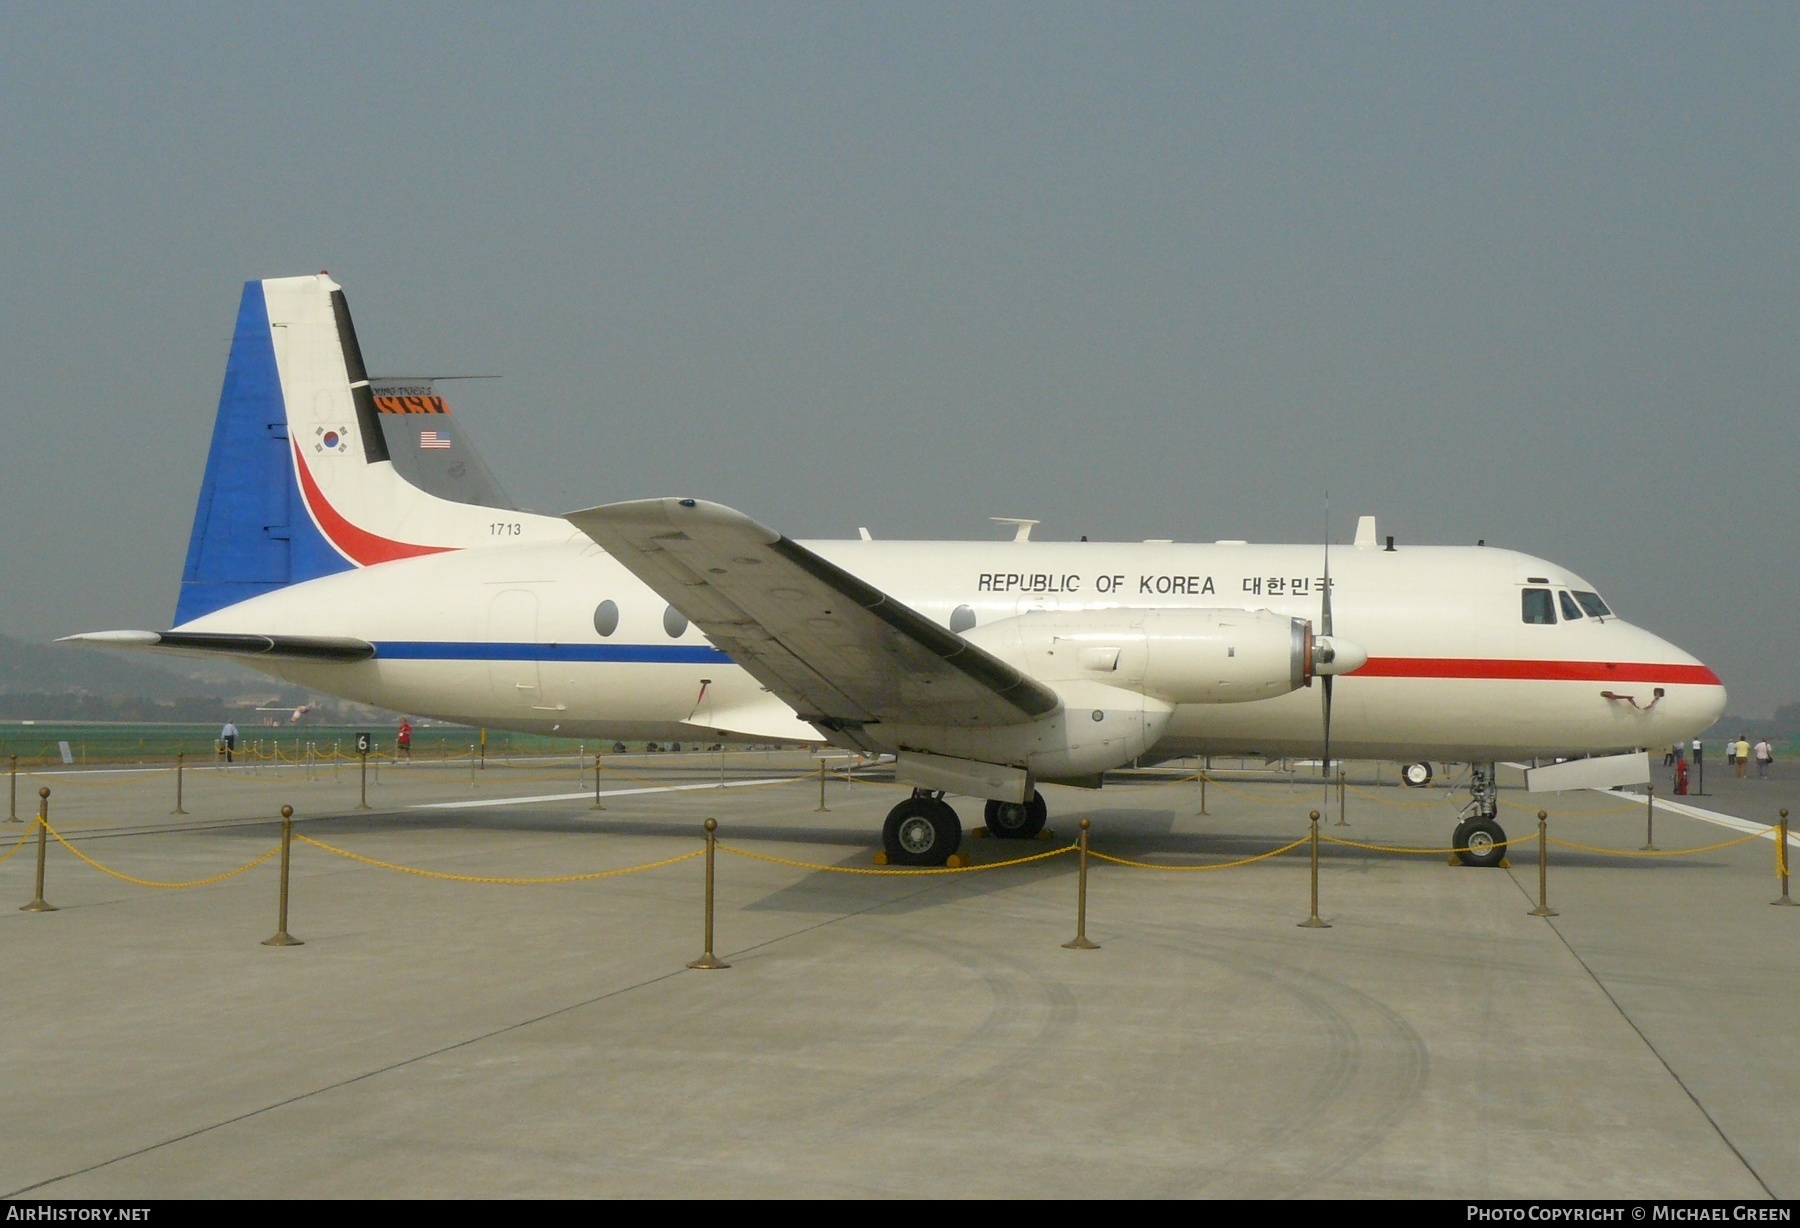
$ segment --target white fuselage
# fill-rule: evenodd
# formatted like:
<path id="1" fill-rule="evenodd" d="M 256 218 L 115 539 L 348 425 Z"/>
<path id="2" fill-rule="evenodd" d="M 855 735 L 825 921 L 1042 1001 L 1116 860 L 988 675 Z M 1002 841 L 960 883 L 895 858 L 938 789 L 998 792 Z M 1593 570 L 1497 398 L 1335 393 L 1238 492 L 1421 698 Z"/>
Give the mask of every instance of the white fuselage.
<path id="1" fill-rule="evenodd" d="M 494 543 L 386 562 L 293 585 L 195 619 L 180 630 L 359 638 L 377 645 L 374 659 L 350 664 L 263 660 L 258 667 L 318 690 L 396 710 L 477 725 L 614 740 L 728 737 L 761 741 L 821 740 L 821 735 L 681 619 L 665 624 L 668 603 L 587 538 L 554 518 L 495 513 Z M 1484 760 L 1602 752 L 1665 744 L 1700 731 L 1723 712 L 1725 689 L 1695 657 L 1615 616 L 1531 625 L 1521 620 L 1521 588 L 1591 589 L 1556 564 L 1499 548 L 1337 548 L 1331 555 L 1335 634 L 1368 652 L 1368 664 L 1335 680 L 1332 752 L 1354 757 Z M 1028 612 L 1152 608 L 1251 609 L 1318 621 L 1323 551 L 1314 545 L 1128 543 L 835 541 L 803 544 L 944 626 L 966 605 L 980 627 Z M 1318 689 L 1304 688 L 1269 700 L 1176 706 L 1156 754 L 1318 754 L 1322 738 Z M 596 606 L 614 602 L 618 625 L 604 636 L 595 627 Z"/>

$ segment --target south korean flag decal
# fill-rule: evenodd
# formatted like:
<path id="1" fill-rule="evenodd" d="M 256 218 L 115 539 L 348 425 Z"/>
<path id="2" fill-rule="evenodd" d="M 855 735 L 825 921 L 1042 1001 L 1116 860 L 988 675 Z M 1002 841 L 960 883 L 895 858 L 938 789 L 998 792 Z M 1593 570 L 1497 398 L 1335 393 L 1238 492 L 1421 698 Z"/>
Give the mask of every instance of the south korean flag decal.
<path id="1" fill-rule="evenodd" d="M 348 439 L 349 431 L 348 426 L 332 427 L 319 426 L 315 430 L 314 451 L 321 454 L 333 452 L 340 453 L 347 452 L 349 447 Z"/>

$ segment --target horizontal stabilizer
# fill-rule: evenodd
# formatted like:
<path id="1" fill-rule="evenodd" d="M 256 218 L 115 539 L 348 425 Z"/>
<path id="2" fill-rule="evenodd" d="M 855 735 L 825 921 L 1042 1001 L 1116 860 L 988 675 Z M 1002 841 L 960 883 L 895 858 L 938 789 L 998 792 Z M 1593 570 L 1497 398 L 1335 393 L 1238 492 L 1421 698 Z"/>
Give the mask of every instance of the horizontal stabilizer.
<path id="1" fill-rule="evenodd" d="M 300 660 L 350 662 L 371 659 L 375 654 L 375 647 L 366 641 L 345 637 L 319 637 L 188 632 L 157 632 L 124 630 L 78 634 L 64 637 L 59 641 L 132 649 L 157 649 L 191 653 L 265 657 Z"/>

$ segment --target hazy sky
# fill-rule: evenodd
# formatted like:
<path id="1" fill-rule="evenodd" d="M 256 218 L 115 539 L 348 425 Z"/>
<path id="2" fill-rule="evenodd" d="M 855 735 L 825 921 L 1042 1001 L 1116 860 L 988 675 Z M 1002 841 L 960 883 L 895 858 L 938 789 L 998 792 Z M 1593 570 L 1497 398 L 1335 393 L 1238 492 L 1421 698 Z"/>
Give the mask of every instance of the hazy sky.
<path id="1" fill-rule="evenodd" d="M 720 499 L 796 536 L 991 536 L 988 515 L 1039 516 L 1042 537 L 1318 540 L 1327 484 L 1341 541 L 1364 511 L 1405 542 L 1503 543 L 1559 560 L 1596 582 L 1621 613 L 1697 652 L 1727 678 L 1736 711 L 1762 713 L 1800 696 L 1795 396 L 1800 372 L 1800 5 L 1020 6 L 970 5 L 290 6 L 10 5 L 0 11 L 0 245 L 7 280 L 0 324 L 0 506 L 6 528 L 0 631 L 38 637 L 91 628 L 168 626 L 242 281 L 328 269 L 346 288 L 372 370 L 388 373 L 500 372 L 499 382 L 448 386 L 454 406 L 515 498 L 542 512 L 672 492 Z"/>

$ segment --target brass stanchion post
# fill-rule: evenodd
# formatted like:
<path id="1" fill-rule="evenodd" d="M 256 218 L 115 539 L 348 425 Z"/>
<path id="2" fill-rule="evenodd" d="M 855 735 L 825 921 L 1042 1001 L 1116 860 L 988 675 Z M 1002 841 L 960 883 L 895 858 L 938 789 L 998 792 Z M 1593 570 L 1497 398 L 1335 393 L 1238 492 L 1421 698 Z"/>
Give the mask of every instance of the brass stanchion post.
<path id="1" fill-rule="evenodd" d="M 1208 814 L 1207 805 L 1207 773 L 1204 768 L 1200 774 L 1199 780 L 1200 784 L 1200 809 L 1199 814 L 1204 815 Z"/>
<path id="2" fill-rule="evenodd" d="M 487 731 L 485 727 L 480 728 L 480 759 L 479 768 L 485 770 L 485 753 L 487 742 Z"/>
<path id="3" fill-rule="evenodd" d="M 10 756 L 10 792 L 8 820 L 14 822 L 23 821 L 18 818 L 16 805 L 17 793 L 18 757 L 16 753 Z"/>
<path id="4" fill-rule="evenodd" d="M 40 805 L 37 821 L 37 856 L 34 900 L 21 907 L 19 911 L 38 912 L 58 911 L 56 907 L 48 904 L 44 898 L 44 885 L 48 826 L 47 822 L 49 787 L 41 787 L 39 791 Z"/>
<path id="5" fill-rule="evenodd" d="M 187 815 L 183 805 L 184 765 L 184 753 L 178 750 L 177 761 L 177 789 L 176 806 L 171 813 L 177 815 Z"/>
<path id="6" fill-rule="evenodd" d="M 594 767 L 594 799 L 591 810 L 598 811 L 604 810 L 601 800 L 601 767 L 599 751 L 597 749 L 596 760 Z"/>
<path id="7" fill-rule="evenodd" d="M 361 810 L 371 809 L 366 802 L 368 775 L 368 751 L 359 751 L 360 768 L 361 772 L 359 802 L 356 809 Z"/>
<path id="8" fill-rule="evenodd" d="M 715 819 L 707 818 L 704 825 L 706 834 L 705 868 L 704 953 L 699 959 L 690 962 L 686 967 L 704 970 L 729 968 L 730 965 L 719 959 L 713 954 L 714 924 L 715 852 L 717 823 Z"/>
<path id="9" fill-rule="evenodd" d="M 477 748 L 475 744 L 471 744 L 469 748 L 471 777 L 470 778 L 472 789 L 477 787 Z"/>
<path id="10" fill-rule="evenodd" d="M 821 757 L 819 771 L 819 780 L 820 800 L 816 812 L 828 812 L 826 801 L 826 767 L 825 760 Z"/>
<path id="11" fill-rule="evenodd" d="M 1079 850 L 1077 935 L 1071 940 L 1063 944 L 1064 948 L 1082 950 L 1099 949 L 1099 944 L 1093 942 L 1085 935 L 1089 835 L 1090 821 L 1084 817 L 1079 824 L 1080 831 L 1078 844 Z"/>
<path id="12" fill-rule="evenodd" d="M 1339 807 L 1339 818 L 1336 825 L 1347 826 L 1346 781 L 1346 769 L 1340 760 L 1337 788 Z"/>
<path id="13" fill-rule="evenodd" d="M 1320 813 L 1316 810 L 1308 812 L 1311 825 L 1310 848 L 1311 874 L 1311 914 L 1307 920 L 1297 924 L 1303 928 L 1331 928 L 1330 924 L 1323 921 L 1319 915 L 1318 901 L 1319 833 Z"/>
<path id="14" fill-rule="evenodd" d="M 1539 881 L 1538 906 L 1527 914 L 1532 916 L 1549 917 L 1560 915 L 1558 911 L 1550 908 L 1547 903 L 1547 812 L 1541 809 L 1537 814 L 1539 827 L 1538 840 L 1538 875 Z"/>
<path id="15" fill-rule="evenodd" d="M 288 931 L 289 872 L 293 808 L 287 804 L 281 808 L 282 824 L 278 919 L 278 929 L 274 935 L 263 941 L 261 945 L 274 946 L 291 946 L 304 945 L 303 941 L 293 937 Z"/>
<path id="16" fill-rule="evenodd" d="M 1770 903 L 1775 906 L 1797 906 L 1789 893 L 1788 849 L 1789 831 L 1789 811 L 1785 807 L 1779 811 L 1780 819 L 1777 834 L 1777 871 L 1781 881 L 1781 896 Z"/>
<path id="17" fill-rule="evenodd" d="M 1653 820 L 1654 786 L 1648 785 L 1646 795 L 1646 843 L 1640 851 L 1658 851 L 1653 842 Z"/>

